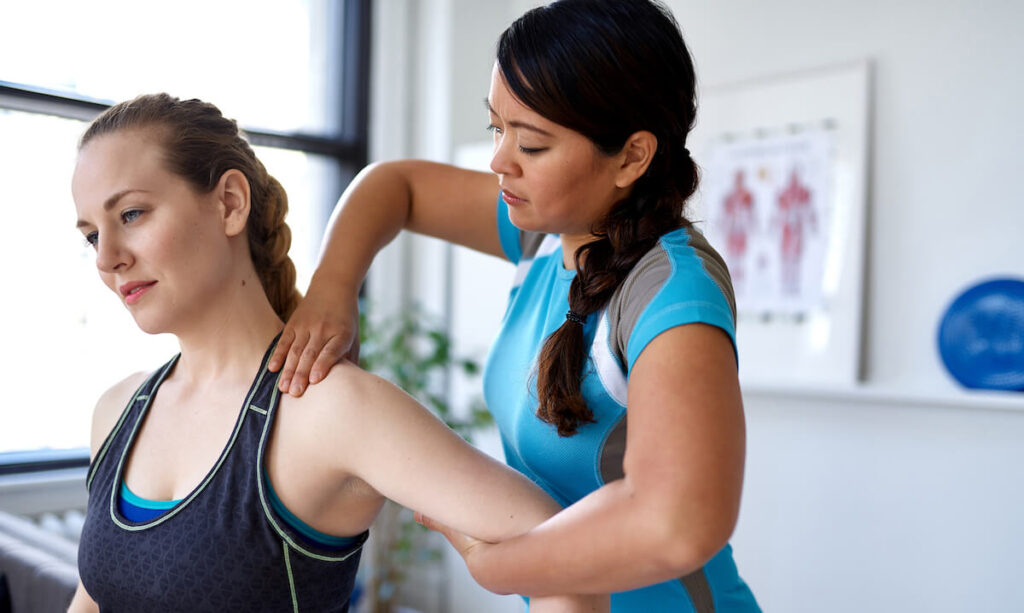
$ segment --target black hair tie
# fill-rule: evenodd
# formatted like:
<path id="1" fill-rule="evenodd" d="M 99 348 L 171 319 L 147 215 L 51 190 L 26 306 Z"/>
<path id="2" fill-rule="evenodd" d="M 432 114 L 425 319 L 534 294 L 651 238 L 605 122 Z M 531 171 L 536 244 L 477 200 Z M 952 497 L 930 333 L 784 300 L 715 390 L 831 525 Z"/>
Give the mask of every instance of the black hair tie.
<path id="1" fill-rule="evenodd" d="M 566 313 L 566 318 L 568 321 L 576 323 L 582 325 L 585 323 L 585 316 L 579 314 L 571 310 Z"/>

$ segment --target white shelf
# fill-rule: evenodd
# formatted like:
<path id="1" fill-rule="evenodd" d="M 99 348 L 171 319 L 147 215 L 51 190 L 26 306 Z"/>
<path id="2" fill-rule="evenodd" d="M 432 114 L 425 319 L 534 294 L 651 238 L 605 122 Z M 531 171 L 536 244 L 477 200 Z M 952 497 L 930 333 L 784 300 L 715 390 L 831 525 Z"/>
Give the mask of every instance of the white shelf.
<path id="1" fill-rule="evenodd" d="M 847 387 L 811 387 L 803 385 L 790 384 L 771 385 L 759 383 L 742 385 L 742 392 L 745 397 L 787 397 L 797 399 L 815 399 L 842 402 L 865 403 L 944 408 L 1003 410 L 1024 412 L 1024 392 L 956 389 L 948 390 L 917 390 L 873 385 L 865 383 Z"/>

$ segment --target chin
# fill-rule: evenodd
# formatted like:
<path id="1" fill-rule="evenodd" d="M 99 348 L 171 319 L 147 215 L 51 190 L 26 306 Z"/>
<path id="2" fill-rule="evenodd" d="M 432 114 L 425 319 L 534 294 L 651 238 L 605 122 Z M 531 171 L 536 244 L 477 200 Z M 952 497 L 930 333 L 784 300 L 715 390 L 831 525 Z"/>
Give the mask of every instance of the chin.
<path id="1" fill-rule="evenodd" d="M 166 333 L 170 333 L 170 331 L 156 326 L 152 326 L 138 325 L 139 329 L 143 332 L 149 335 L 157 335 Z"/>
<path id="2" fill-rule="evenodd" d="M 551 233 L 548 229 L 542 228 L 532 216 L 522 211 L 509 207 L 509 219 L 513 225 L 521 230 L 529 232 L 546 233 Z"/>
<path id="3" fill-rule="evenodd" d="M 171 332 L 168 322 L 152 317 L 146 317 L 145 315 L 132 313 L 133 319 L 140 330 L 146 334 L 155 335 Z"/>

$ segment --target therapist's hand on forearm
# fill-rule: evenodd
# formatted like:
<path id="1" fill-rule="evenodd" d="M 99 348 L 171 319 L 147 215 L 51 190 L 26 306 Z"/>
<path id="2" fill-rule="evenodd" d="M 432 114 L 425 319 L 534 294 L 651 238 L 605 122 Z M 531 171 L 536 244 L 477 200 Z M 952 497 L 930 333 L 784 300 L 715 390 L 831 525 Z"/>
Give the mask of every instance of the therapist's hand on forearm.
<path id="1" fill-rule="evenodd" d="M 309 384 L 315 384 L 324 378 L 333 365 L 345 359 L 358 363 L 359 344 L 357 291 L 333 286 L 329 282 L 313 279 L 309 291 L 286 324 L 268 366 L 271 371 L 282 370 L 278 386 L 280 391 L 295 396 L 301 396 Z"/>
<path id="2" fill-rule="evenodd" d="M 530 598 L 529 613 L 607 613 L 610 609 L 609 594 L 581 595 L 548 596 L 540 598 Z M 417 512 L 414 519 L 428 528 L 442 534 L 463 558 L 473 576 L 483 587 L 488 588 L 486 584 L 480 581 L 480 577 L 475 572 L 475 558 L 493 544 L 468 536 Z"/>
<path id="3" fill-rule="evenodd" d="M 430 530 L 438 532 L 444 536 L 456 550 L 468 563 L 471 554 L 474 549 L 488 546 L 490 543 L 472 537 L 457 531 L 418 512 L 414 513 L 414 520 Z"/>
<path id="4" fill-rule="evenodd" d="M 438 532 L 444 536 L 463 559 L 470 573 L 476 582 L 489 591 L 495 591 L 480 562 L 487 556 L 488 550 L 495 547 L 495 543 L 480 540 L 460 532 L 417 512 L 414 517 L 416 521 L 431 530 Z M 511 592 L 495 592 L 497 593 L 506 594 Z"/>

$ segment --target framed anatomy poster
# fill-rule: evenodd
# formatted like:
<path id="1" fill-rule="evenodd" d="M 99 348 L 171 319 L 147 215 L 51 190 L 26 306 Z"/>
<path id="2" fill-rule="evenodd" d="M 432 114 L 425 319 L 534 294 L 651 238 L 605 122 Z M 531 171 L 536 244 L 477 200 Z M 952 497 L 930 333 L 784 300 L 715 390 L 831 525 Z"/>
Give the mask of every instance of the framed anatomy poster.
<path id="1" fill-rule="evenodd" d="M 740 376 L 745 385 L 781 386 L 804 385 L 815 387 L 853 384 L 859 377 L 864 271 L 869 100 L 869 65 L 857 64 L 702 90 L 697 127 L 690 138 L 690 148 L 702 171 L 701 186 L 689 215 L 727 261 L 737 299 Z"/>

